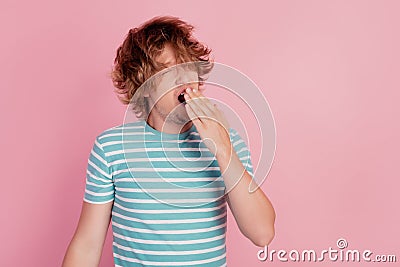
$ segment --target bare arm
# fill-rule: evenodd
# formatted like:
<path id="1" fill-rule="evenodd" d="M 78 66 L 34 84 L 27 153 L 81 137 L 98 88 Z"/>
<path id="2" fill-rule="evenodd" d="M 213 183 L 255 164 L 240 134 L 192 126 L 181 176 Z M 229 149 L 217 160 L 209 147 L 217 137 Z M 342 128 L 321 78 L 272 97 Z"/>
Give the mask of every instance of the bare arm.
<path id="1" fill-rule="evenodd" d="M 271 203 L 260 188 L 251 193 L 247 190 L 252 178 L 245 168 L 237 154 L 231 142 L 229 134 L 229 124 L 222 111 L 199 91 L 194 88 L 193 90 L 187 89 L 185 96 L 186 104 L 185 106 L 187 113 L 195 125 L 202 139 L 208 148 L 216 157 L 225 183 L 228 194 L 227 201 L 229 206 L 242 233 L 256 245 L 262 247 L 270 243 L 275 234 L 274 226 L 275 220 L 275 212 Z M 239 179 L 239 182 L 235 185 Z"/>
<path id="2" fill-rule="evenodd" d="M 224 156 L 227 155 L 222 153 L 216 157 L 221 169 L 228 193 L 227 196 L 227 201 L 229 206 L 241 232 L 256 245 L 262 247 L 269 244 L 272 240 L 275 234 L 274 226 L 275 220 L 275 212 L 271 203 L 260 187 L 252 193 L 248 191 L 249 185 L 252 180 L 252 176 L 246 171 L 232 146 L 231 150 L 230 157 Z"/>
<path id="3" fill-rule="evenodd" d="M 93 204 L 83 201 L 80 218 L 74 235 L 67 249 L 63 262 L 62 267 L 77 267 L 86 266 L 84 267 L 98 266 L 100 261 L 103 247 L 110 221 L 113 201 L 103 204 Z"/>

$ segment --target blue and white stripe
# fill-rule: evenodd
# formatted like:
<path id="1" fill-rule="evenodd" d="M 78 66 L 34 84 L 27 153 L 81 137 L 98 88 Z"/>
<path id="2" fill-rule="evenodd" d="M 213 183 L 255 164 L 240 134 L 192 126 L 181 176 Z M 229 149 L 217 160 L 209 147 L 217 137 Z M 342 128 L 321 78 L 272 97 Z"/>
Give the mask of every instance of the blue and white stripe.
<path id="1" fill-rule="evenodd" d="M 88 160 L 84 201 L 97 204 L 113 201 L 112 216 L 114 266 L 226 266 L 226 217 L 227 207 L 224 193 L 225 187 L 217 161 L 201 140 L 194 124 L 190 130 L 181 134 L 163 134 L 152 128 L 143 120 L 114 127 L 106 130 L 96 137 Z M 230 128 L 230 138 L 235 150 L 249 173 L 253 176 L 253 169 L 248 148 L 235 129 Z"/>

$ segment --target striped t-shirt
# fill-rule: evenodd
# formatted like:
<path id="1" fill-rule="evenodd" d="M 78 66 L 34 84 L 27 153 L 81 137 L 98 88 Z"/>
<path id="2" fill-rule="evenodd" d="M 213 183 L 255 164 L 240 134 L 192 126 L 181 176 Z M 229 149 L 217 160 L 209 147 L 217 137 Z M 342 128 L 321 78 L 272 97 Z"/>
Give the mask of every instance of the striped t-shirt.
<path id="1" fill-rule="evenodd" d="M 226 266 L 226 233 L 227 211 L 224 182 L 216 159 L 201 140 L 194 124 L 189 130 L 182 133 L 172 134 L 161 132 L 153 128 L 144 120 L 141 120 L 109 128 L 96 137 L 88 160 L 84 201 L 99 204 L 114 201 L 112 210 L 113 252 L 115 266 Z M 248 148 L 236 130 L 230 127 L 229 134 L 234 148 L 247 171 L 253 176 L 253 171 Z"/>

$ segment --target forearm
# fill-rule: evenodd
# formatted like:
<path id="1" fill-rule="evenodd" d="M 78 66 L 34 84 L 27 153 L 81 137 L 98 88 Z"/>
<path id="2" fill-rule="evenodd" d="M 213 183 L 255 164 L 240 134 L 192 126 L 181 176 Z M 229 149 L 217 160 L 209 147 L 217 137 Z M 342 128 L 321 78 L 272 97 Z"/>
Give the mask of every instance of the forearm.
<path id="1" fill-rule="evenodd" d="M 232 154 L 228 153 L 217 155 L 217 158 L 227 191 L 227 201 L 234 216 L 239 228 L 243 234 L 253 242 L 256 246 L 264 246 L 270 243 L 274 235 L 275 212 L 271 203 L 260 187 L 255 191 L 251 193 L 249 191 L 249 185 L 252 180 L 252 178 L 243 165 L 236 153 L 232 148 Z"/>
<path id="2" fill-rule="evenodd" d="M 62 267 L 78 267 L 83 266 L 92 267 L 97 267 L 100 261 L 102 250 L 101 248 L 94 248 L 82 241 L 74 238 L 69 245 L 63 261 Z"/>
<path id="3" fill-rule="evenodd" d="M 91 266 L 98 266 L 99 264 L 106 236 L 110 221 L 113 201 L 103 204 L 93 204 L 83 201 L 81 213 L 78 225 L 71 242 L 68 247 L 63 263 L 62 267 Z"/>

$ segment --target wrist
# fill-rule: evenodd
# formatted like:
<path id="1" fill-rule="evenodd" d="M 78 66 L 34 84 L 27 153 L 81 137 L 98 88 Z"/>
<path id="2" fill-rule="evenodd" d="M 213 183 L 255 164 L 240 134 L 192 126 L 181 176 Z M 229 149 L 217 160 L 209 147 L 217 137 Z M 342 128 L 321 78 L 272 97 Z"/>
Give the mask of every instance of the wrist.
<path id="1" fill-rule="evenodd" d="M 218 147 L 217 151 L 215 156 L 218 161 L 223 160 L 229 160 L 232 156 L 234 152 L 234 149 L 231 143 L 230 145 L 226 146 L 222 146 Z"/>

